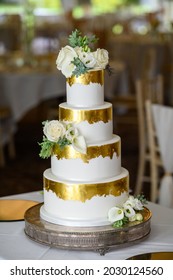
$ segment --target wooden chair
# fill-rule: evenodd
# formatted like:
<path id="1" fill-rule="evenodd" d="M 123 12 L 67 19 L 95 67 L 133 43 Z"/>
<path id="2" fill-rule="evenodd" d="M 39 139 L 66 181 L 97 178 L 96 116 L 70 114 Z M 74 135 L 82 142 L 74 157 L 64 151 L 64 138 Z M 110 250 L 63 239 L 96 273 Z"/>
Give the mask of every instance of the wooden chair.
<path id="1" fill-rule="evenodd" d="M 0 107 L 0 167 L 4 167 L 5 165 L 4 145 L 7 141 L 8 147 L 8 151 L 10 158 L 14 158 L 16 154 L 15 149 L 14 141 L 13 137 L 13 133 L 10 127 L 3 128 L 5 127 L 4 125 L 11 117 L 11 112 L 10 108 L 6 107 Z M 4 131 L 5 129 L 6 138 L 4 142 L 4 139 Z"/>
<path id="2" fill-rule="evenodd" d="M 145 102 L 146 118 L 146 123 L 148 139 L 148 144 L 150 160 L 150 178 L 152 183 L 151 186 L 151 201 L 156 202 L 158 198 L 159 175 L 159 169 L 162 168 L 163 170 L 163 164 L 160 155 L 159 147 L 158 146 L 154 123 L 152 111 L 152 104 L 151 100 L 147 99 Z"/>
<path id="3" fill-rule="evenodd" d="M 149 100 L 154 103 L 163 104 L 163 77 L 160 75 L 155 78 L 148 80 L 137 80 L 136 83 L 137 110 L 138 118 L 139 147 L 139 156 L 137 177 L 136 184 L 135 193 L 140 194 L 142 190 L 144 182 L 150 182 L 150 200 L 156 203 L 157 196 L 156 192 L 158 180 L 157 182 L 157 172 L 158 166 L 163 166 L 159 154 L 159 149 L 157 144 L 154 138 L 154 131 L 152 126 L 152 122 L 150 122 L 151 116 L 147 115 L 146 117 L 145 104 L 146 100 Z M 148 177 L 146 174 L 146 163 L 149 162 L 150 166 L 150 174 Z"/>

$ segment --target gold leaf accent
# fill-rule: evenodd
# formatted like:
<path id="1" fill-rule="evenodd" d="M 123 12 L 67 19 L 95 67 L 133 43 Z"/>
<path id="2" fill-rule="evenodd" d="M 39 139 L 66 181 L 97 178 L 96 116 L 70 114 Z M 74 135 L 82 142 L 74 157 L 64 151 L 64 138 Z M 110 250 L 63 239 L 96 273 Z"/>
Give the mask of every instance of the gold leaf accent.
<path id="1" fill-rule="evenodd" d="M 91 124 L 101 121 L 102 121 L 105 123 L 106 123 L 111 120 L 112 120 L 112 106 L 108 107 L 110 108 L 97 109 L 85 110 L 77 109 L 63 108 L 60 104 L 59 111 L 59 120 L 64 121 L 74 122 L 78 123 L 84 121 L 86 121 Z"/>
<path id="2" fill-rule="evenodd" d="M 75 76 L 73 76 L 69 78 L 67 78 L 67 83 L 71 86 L 76 83 L 83 84 L 83 85 L 87 85 L 91 83 L 97 83 L 101 85 L 105 84 L 104 83 L 104 70 L 100 70 L 96 71 L 91 71 L 81 75 L 77 77 Z"/>
<path id="3" fill-rule="evenodd" d="M 83 202 L 97 196 L 101 197 L 102 196 L 112 195 L 116 197 L 116 196 L 120 196 L 123 192 L 128 192 L 129 186 L 129 177 L 127 174 L 127 176 L 117 180 L 110 182 L 105 183 L 87 184 L 67 184 L 50 180 L 46 178 L 44 178 L 44 188 L 48 191 L 52 190 L 51 191 L 56 194 L 57 197 L 64 200 L 75 200 Z"/>
<path id="4" fill-rule="evenodd" d="M 53 154 L 56 155 L 57 159 L 59 160 L 64 158 L 67 159 L 80 159 L 84 162 L 89 164 L 89 160 L 102 156 L 103 158 L 108 157 L 113 158 L 113 154 L 116 153 L 117 157 L 119 157 L 121 148 L 121 144 L 120 140 L 111 144 L 107 144 L 99 146 L 88 146 L 87 149 L 87 153 L 85 154 L 80 153 L 74 149 L 72 145 L 68 145 L 61 149 L 58 147 L 60 146 L 55 144 L 53 150 Z"/>

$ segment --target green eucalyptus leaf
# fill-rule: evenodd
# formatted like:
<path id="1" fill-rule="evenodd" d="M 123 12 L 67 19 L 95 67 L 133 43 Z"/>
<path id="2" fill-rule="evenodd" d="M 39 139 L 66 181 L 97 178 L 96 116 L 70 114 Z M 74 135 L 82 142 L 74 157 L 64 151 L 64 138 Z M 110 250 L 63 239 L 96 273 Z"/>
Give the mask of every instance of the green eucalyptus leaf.
<path id="1" fill-rule="evenodd" d="M 50 157 L 52 153 L 52 148 L 53 150 L 54 143 L 50 141 L 45 137 L 43 137 L 43 141 L 41 143 L 37 143 L 41 146 L 41 149 L 39 155 L 41 158 L 45 159 Z"/>
<path id="2" fill-rule="evenodd" d="M 124 215 L 123 219 L 119 220 L 115 222 L 114 222 L 112 226 L 115 228 L 123 227 L 125 225 L 129 222 L 129 219 L 125 216 Z"/>
<path id="3" fill-rule="evenodd" d="M 89 45 L 97 42 L 99 40 L 94 36 L 96 35 L 92 35 L 91 37 L 86 36 L 86 35 L 82 37 L 82 33 L 78 30 L 76 28 L 76 30 L 72 32 L 72 33 L 69 37 L 68 39 L 69 43 L 70 46 L 74 48 L 77 47 L 82 47 L 84 51 L 86 51 L 90 50 L 89 47 Z"/>
<path id="4" fill-rule="evenodd" d="M 140 200 L 143 205 L 147 204 L 148 203 L 146 197 L 145 199 L 145 195 L 141 194 L 140 194 L 135 197 L 139 200 Z"/>

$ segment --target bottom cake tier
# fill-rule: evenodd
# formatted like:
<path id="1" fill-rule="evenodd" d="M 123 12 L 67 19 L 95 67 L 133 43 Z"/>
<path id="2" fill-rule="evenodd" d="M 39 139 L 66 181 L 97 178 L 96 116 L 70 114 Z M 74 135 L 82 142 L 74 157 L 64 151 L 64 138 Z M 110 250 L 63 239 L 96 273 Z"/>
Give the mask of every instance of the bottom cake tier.
<path id="1" fill-rule="evenodd" d="M 120 206 L 127 200 L 129 193 L 129 172 L 125 169 L 123 167 L 121 172 L 118 176 L 100 181 L 93 181 L 88 183 L 82 182 L 75 182 L 62 180 L 58 178 L 52 174 L 51 169 L 47 169 L 44 173 L 44 204 L 40 210 L 40 214 L 41 218 L 49 222 L 61 225 L 70 226 L 77 226 L 81 227 L 98 226 L 108 225 L 109 223 L 107 216 L 109 209 L 115 206 Z"/>

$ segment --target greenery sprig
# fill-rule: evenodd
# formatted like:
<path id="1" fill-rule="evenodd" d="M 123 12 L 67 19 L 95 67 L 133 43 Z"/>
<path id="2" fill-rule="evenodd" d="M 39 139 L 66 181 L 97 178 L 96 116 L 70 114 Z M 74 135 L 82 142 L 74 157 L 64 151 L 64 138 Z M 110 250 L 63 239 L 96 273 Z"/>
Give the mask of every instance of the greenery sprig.
<path id="1" fill-rule="evenodd" d="M 59 139 L 56 143 L 53 142 L 49 140 L 44 136 L 43 137 L 43 141 L 41 143 L 37 143 L 41 146 L 41 152 L 40 150 L 39 156 L 44 159 L 49 158 L 53 153 L 53 149 L 55 145 L 58 145 L 59 148 L 62 149 L 67 145 L 70 145 L 71 143 L 68 139 L 64 137 L 60 138 Z"/>
<path id="2" fill-rule="evenodd" d="M 80 76 L 80 75 L 85 73 L 88 72 L 89 68 L 87 68 L 81 60 L 77 57 L 78 58 L 74 58 L 74 60 L 72 62 L 76 67 L 74 71 L 73 70 L 73 75 L 77 77 Z"/>
<path id="3" fill-rule="evenodd" d="M 53 149 L 54 143 L 50 141 L 44 136 L 43 135 L 43 141 L 41 143 L 37 143 L 41 146 L 41 152 L 40 150 L 39 156 L 44 159 L 48 158 L 52 155 L 52 151 Z"/>
<path id="4" fill-rule="evenodd" d="M 128 224 L 129 220 L 125 215 L 123 218 L 123 219 L 117 221 L 112 224 L 112 227 L 115 228 L 123 227 L 124 225 Z"/>
<path id="5" fill-rule="evenodd" d="M 136 198 L 140 201 L 141 201 L 142 204 L 145 205 L 148 203 L 147 200 L 143 194 L 138 194 L 140 195 L 136 195 L 135 198 Z"/>
<path id="6" fill-rule="evenodd" d="M 98 40 L 95 35 L 91 35 L 91 37 L 85 36 L 87 35 L 83 36 L 82 37 L 82 33 L 78 30 L 76 28 L 76 30 L 72 32 L 68 39 L 69 41 L 69 45 L 73 48 L 77 47 L 81 47 L 84 52 L 90 52 L 90 47 L 92 43 L 96 43 Z M 72 74 L 76 76 L 77 77 L 81 75 L 82 74 L 84 74 L 90 70 L 90 68 L 85 66 L 85 64 L 77 57 L 78 58 L 74 58 L 74 59 L 72 62 L 76 67 Z"/>
<path id="7" fill-rule="evenodd" d="M 72 32 L 73 33 L 69 36 L 68 41 L 69 39 L 69 45 L 74 48 L 77 47 L 82 47 L 83 51 L 87 52 L 90 51 L 90 46 L 92 43 L 96 43 L 98 40 L 95 35 L 91 35 L 91 37 L 86 36 L 86 35 L 82 37 L 82 33 L 78 30 L 76 28 L 76 30 Z"/>

